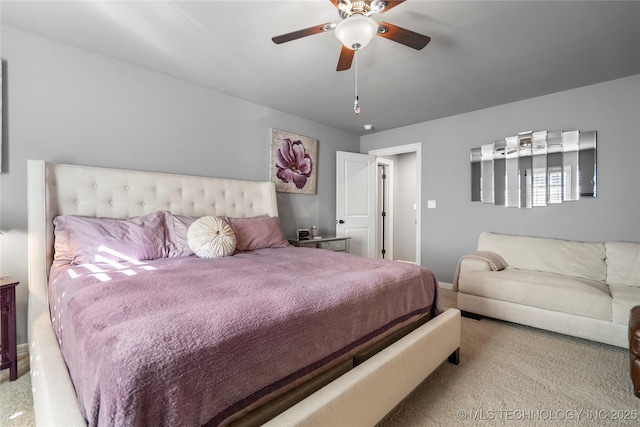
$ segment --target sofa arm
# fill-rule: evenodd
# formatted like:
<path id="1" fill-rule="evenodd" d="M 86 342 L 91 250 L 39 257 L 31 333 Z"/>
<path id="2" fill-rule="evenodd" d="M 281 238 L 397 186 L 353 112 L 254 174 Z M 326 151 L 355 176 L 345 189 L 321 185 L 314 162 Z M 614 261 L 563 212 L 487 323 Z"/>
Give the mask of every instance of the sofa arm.
<path id="1" fill-rule="evenodd" d="M 460 264 L 459 266 L 460 272 L 481 271 L 496 271 L 491 266 L 490 262 L 486 260 L 479 258 L 471 258 L 467 257 L 460 260 Z"/>
<path id="2" fill-rule="evenodd" d="M 498 254 L 492 252 L 482 251 L 478 251 L 466 255 L 460 259 L 454 277 L 453 286 L 452 290 L 457 293 L 458 289 L 458 281 L 460 274 L 475 271 L 497 271 L 502 270 L 508 266 L 507 262 Z"/>

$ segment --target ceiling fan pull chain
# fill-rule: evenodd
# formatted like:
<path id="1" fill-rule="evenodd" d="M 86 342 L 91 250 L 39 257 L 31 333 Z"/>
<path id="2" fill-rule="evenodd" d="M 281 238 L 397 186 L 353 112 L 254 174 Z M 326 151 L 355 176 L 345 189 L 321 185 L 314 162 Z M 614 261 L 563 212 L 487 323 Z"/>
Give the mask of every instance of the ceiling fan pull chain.
<path id="1" fill-rule="evenodd" d="M 358 77 L 358 50 L 360 50 L 356 48 L 355 51 L 355 92 L 354 107 L 354 111 L 356 115 L 360 115 L 360 109 L 358 93 L 357 79 Z"/>

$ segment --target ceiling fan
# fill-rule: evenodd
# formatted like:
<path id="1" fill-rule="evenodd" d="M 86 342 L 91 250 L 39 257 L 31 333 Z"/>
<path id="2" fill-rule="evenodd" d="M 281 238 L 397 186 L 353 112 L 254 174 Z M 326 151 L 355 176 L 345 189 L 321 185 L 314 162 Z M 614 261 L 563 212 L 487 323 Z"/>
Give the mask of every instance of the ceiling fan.
<path id="1" fill-rule="evenodd" d="M 337 38 L 343 43 L 337 66 L 337 71 L 348 70 L 351 66 L 355 52 L 363 48 L 377 35 L 418 50 L 423 48 L 431 41 L 430 37 L 384 22 L 377 23 L 370 15 L 383 13 L 404 2 L 405 0 L 394 1 L 378 0 L 329 0 L 337 8 L 342 19 L 338 24 L 331 22 L 307 28 L 271 38 L 275 44 L 279 44 L 305 37 L 334 30 Z"/>

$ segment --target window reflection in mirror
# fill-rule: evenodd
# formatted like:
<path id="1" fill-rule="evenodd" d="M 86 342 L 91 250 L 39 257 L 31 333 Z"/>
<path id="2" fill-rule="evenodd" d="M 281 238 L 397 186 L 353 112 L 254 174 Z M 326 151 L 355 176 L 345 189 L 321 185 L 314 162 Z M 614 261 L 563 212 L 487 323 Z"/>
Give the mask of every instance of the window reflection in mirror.
<path id="1" fill-rule="evenodd" d="M 538 131 L 523 133 L 472 149 L 470 157 L 471 167 L 471 200 L 510 207 L 538 207 L 597 196 L 597 132 L 563 131 Z"/>

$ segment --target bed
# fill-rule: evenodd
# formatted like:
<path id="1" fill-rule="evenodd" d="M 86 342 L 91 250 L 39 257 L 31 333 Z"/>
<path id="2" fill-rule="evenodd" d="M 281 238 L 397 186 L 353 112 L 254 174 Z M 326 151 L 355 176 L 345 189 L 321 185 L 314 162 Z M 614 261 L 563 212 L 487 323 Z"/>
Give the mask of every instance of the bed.
<path id="1" fill-rule="evenodd" d="M 214 316 L 188 315 L 205 298 L 204 294 L 237 292 L 233 287 L 236 276 L 218 274 L 215 283 L 229 282 L 230 289 L 203 292 L 197 278 L 186 278 L 184 269 L 199 277 L 211 277 L 213 273 L 198 271 L 206 262 L 196 256 L 135 260 L 112 271 L 100 264 L 97 271 L 54 265 L 54 219 L 62 217 L 135 218 L 158 215 L 164 218 L 218 216 L 241 219 L 279 216 L 273 183 L 66 165 L 31 160 L 28 164 L 29 310 L 29 346 L 36 423 L 42 425 L 128 424 L 166 424 L 181 419 L 181 424 L 236 425 L 373 425 L 379 421 L 446 359 L 457 364 L 460 342 L 460 311 L 449 308 L 440 314 L 437 303 L 437 283 L 433 279 L 432 302 L 417 302 L 424 289 L 403 296 L 397 305 L 407 305 L 403 314 L 367 308 L 360 300 L 374 300 L 373 296 L 353 300 L 375 323 L 371 332 L 351 331 L 353 309 L 339 309 L 346 316 L 327 342 L 353 335 L 333 349 L 321 344 L 324 332 L 307 329 L 313 324 L 332 323 L 315 313 L 309 318 L 310 309 L 334 298 L 330 289 L 367 288 L 371 277 L 358 285 L 358 275 L 372 269 L 380 282 L 379 299 L 391 298 L 387 274 L 428 277 L 429 273 L 417 267 L 389 261 L 367 259 L 313 249 L 286 247 L 258 248 L 215 260 L 215 268 L 228 268 L 239 276 L 250 275 L 248 283 L 260 282 L 265 285 L 243 291 L 251 295 L 275 281 L 267 276 L 280 270 L 283 283 L 291 265 L 297 265 L 305 287 L 255 298 L 252 304 L 245 297 L 242 315 L 216 308 Z M 201 344 L 203 335 L 163 330 L 163 325 L 191 321 L 221 322 L 232 319 L 237 330 L 245 330 L 246 313 L 258 311 L 275 312 L 289 305 L 301 322 L 293 327 L 279 322 L 279 317 L 247 323 L 276 324 L 275 332 L 263 332 L 263 342 L 248 334 L 240 344 L 228 344 L 239 357 L 229 357 L 202 370 L 184 386 L 176 387 L 177 380 L 195 370 L 186 359 L 156 358 L 171 390 L 154 392 L 160 402 L 163 395 L 178 395 L 176 388 L 187 389 L 178 405 L 193 412 L 193 393 L 197 391 L 199 418 L 186 419 L 184 414 L 163 413 L 164 402 L 154 410 L 153 398 L 137 405 L 144 410 L 137 418 L 118 418 L 137 402 L 140 384 L 123 380 L 143 375 L 121 373 L 122 366 L 114 366 L 119 354 L 123 360 L 135 360 L 129 348 L 105 345 L 94 352 L 110 349 L 115 359 L 102 363 L 100 357 L 79 368 L 74 360 L 89 356 L 88 343 L 99 343 L 97 332 L 114 329 L 118 319 L 113 310 L 125 313 L 148 300 L 157 300 L 162 308 L 153 307 L 148 313 L 166 315 L 150 331 L 143 329 L 145 339 L 132 332 L 140 349 L 163 343 L 162 352 L 176 347 L 178 354 Z M 305 350 L 285 351 L 262 367 L 265 379 L 247 369 L 242 383 L 257 383 L 214 409 L 207 408 L 207 393 L 219 386 L 229 396 L 233 387 L 218 378 L 216 372 L 245 372 L 245 366 L 261 365 L 259 357 L 276 337 L 284 341 L 277 348 L 282 349 L 294 342 L 306 342 Z M 79 378 L 97 378 L 111 369 L 103 383 L 126 384 L 127 396 L 106 397 L 108 391 L 95 385 L 84 386 Z M 74 284 L 64 284 L 62 277 L 83 276 L 82 288 L 92 290 L 74 294 Z M 137 281 L 153 276 L 153 285 L 143 283 L 134 292 L 125 277 L 133 271 Z M 97 301 L 107 294 L 119 299 L 108 302 L 115 309 L 90 307 L 88 301 Z M 94 326 L 88 338 L 76 345 L 74 332 Z M 126 324 L 129 332 L 150 326 L 131 317 Z M 110 412 L 106 410 L 108 403 L 121 397 L 130 399 Z M 312 364 L 301 355 L 324 351 L 331 353 L 331 359 L 320 353 Z M 62 335 L 60 323 L 65 315 L 82 321 L 66 324 Z M 161 379 L 158 375 L 141 384 L 156 387 Z M 322 302 L 307 301 L 309 294 L 320 293 Z M 281 364 L 293 368 L 293 372 L 278 374 Z M 141 366 L 146 370 L 151 362 L 141 355 Z M 279 364 L 276 358 L 294 355 L 293 359 Z M 325 269 L 306 274 L 316 263 Z M 208 331 L 211 327 L 196 322 L 198 330 Z M 296 331 L 311 339 L 292 339 Z M 59 302 L 62 294 L 75 303 Z M 243 358 L 241 368 L 230 365 Z M 335 313 L 327 312 L 330 319 L 341 318 Z M 237 351 L 246 347 L 256 345 L 252 351 Z M 204 343 L 200 354 L 210 351 Z M 193 299 L 178 299 L 186 293 Z"/>

